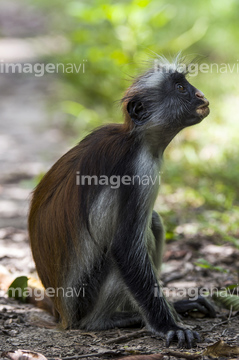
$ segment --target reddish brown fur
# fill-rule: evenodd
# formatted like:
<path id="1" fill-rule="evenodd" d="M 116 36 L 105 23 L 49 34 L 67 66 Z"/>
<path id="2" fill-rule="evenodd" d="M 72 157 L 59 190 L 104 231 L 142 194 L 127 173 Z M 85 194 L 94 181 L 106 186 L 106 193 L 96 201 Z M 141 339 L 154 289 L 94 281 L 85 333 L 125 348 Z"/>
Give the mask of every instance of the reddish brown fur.
<path id="1" fill-rule="evenodd" d="M 32 198 L 29 219 L 29 227 L 30 241 L 33 255 L 39 276 L 45 288 L 53 287 L 57 288 L 62 286 L 66 275 L 70 269 L 70 265 L 73 260 L 72 254 L 76 255 L 79 254 L 79 246 L 80 240 L 78 235 L 80 232 L 82 224 L 81 206 L 80 201 L 83 197 L 83 187 L 76 185 L 76 172 L 84 168 L 86 174 L 95 175 L 99 175 L 99 169 L 101 169 L 103 174 L 107 172 L 107 168 L 109 164 L 116 164 L 125 157 L 128 150 L 133 139 L 130 135 L 130 119 L 126 116 L 125 124 L 112 124 L 101 128 L 91 134 L 76 146 L 59 159 L 45 175 L 35 190 Z M 64 311 L 62 301 L 60 296 L 53 298 L 55 308 L 60 315 L 64 327 L 67 327 L 67 321 L 64 317 Z M 111 159 L 105 159 L 104 152 L 111 155 Z M 115 151 L 109 152 L 106 150 L 109 146 Z M 122 140 L 125 145 L 128 141 L 128 146 L 122 146 Z M 84 213 L 86 204 L 84 204 L 82 210 Z M 112 138 L 115 146 L 112 147 Z M 108 137 L 109 141 L 105 141 Z"/>

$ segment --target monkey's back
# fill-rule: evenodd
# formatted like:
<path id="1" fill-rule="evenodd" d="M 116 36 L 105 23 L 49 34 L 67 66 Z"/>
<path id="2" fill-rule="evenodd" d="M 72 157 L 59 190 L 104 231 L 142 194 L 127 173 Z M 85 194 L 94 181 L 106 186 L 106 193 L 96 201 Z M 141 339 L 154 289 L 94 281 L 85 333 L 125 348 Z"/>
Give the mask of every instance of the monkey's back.
<path id="1" fill-rule="evenodd" d="M 108 188 L 100 185 L 77 184 L 77 176 L 87 175 L 99 177 L 103 175 L 109 178 L 113 175 L 119 176 L 128 175 L 132 172 L 132 162 L 137 153 L 138 143 L 137 135 L 129 133 L 124 125 L 112 124 L 98 129 L 94 131 L 68 152 L 60 158 L 44 176 L 34 191 L 29 214 L 29 235 L 33 256 L 39 276 L 45 288 L 58 288 L 70 285 L 69 274 L 76 277 L 84 266 L 88 266 L 86 260 L 87 255 L 91 266 L 94 254 L 93 247 L 98 251 L 93 241 L 108 241 L 104 238 L 107 230 L 103 229 L 101 238 L 94 239 L 91 235 L 92 223 L 98 221 L 94 226 L 99 229 L 100 221 L 97 211 L 102 213 L 102 210 L 98 209 L 96 199 L 104 203 L 104 208 L 110 207 L 106 193 L 101 193 Z M 55 307 L 59 313 L 64 313 L 61 295 L 53 298 Z M 111 200 L 112 210 L 115 206 L 113 196 Z"/>

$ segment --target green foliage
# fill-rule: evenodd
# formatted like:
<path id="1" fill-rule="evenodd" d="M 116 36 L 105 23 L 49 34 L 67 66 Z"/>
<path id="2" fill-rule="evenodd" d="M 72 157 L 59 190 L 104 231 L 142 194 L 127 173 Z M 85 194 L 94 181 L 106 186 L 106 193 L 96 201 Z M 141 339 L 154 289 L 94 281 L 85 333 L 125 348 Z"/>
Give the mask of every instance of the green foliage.
<path id="1" fill-rule="evenodd" d="M 213 295 L 213 299 L 219 303 L 222 306 L 227 309 L 232 309 L 232 311 L 239 311 L 239 296 L 229 294 L 227 291 L 221 291 L 218 293 L 214 293 Z"/>
<path id="2" fill-rule="evenodd" d="M 207 260 L 203 259 L 198 259 L 198 261 L 194 264 L 202 268 L 207 269 L 214 271 L 223 272 L 221 273 L 226 273 L 229 272 L 225 269 L 219 266 L 214 266 L 210 264 Z"/>
<path id="3" fill-rule="evenodd" d="M 11 284 L 8 289 L 7 294 L 10 298 L 13 298 L 22 302 L 25 302 L 26 300 L 26 296 L 25 296 L 28 284 L 28 278 L 25 276 L 19 276 L 21 277 L 17 277 Z"/>
<path id="4" fill-rule="evenodd" d="M 93 1 L 83 0 L 73 0 L 65 2 L 58 0 L 51 2 L 44 0 L 37 0 L 43 11 L 46 11 L 52 25 L 52 32 L 62 33 L 69 45 L 70 50 L 53 61 L 66 64 L 72 63 L 85 65 L 85 73 L 65 73 L 64 76 L 74 88 L 74 100 L 83 106 L 94 110 L 100 118 L 100 122 L 119 121 L 120 113 L 118 106 L 113 106 L 113 102 L 120 99 L 127 84 L 126 80 L 137 74 L 145 61 L 153 61 L 155 53 L 169 55 L 182 51 L 187 54 L 201 55 L 207 57 L 206 61 L 234 61 L 234 45 L 236 45 L 236 35 L 239 31 L 235 14 L 239 12 L 239 2 L 231 0 L 229 5 L 221 0 L 193 2 L 186 0 L 181 1 L 153 0 L 110 1 L 98 0 Z M 85 125 L 87 130 L 95 125 L 95 114 L 92 113 L 92 125 L 89 121 Z M 222 32 L 227 41 L 221 46 Z M 224 27 L 228 27 L 228 32 L 223 31 Z M 222 94 L 227 89 L 223 85 Z M 73 115 L 78 118 L 79 113 Z M 217 84 L 213 89 L 217 88 Z"/>
<path id="5" fill-rule="evenodd" d="M 229 293 L 233 293 L 232 294 L 238 290 L 238 286 L 239 286 L 238 284 L 232 284 L 234 285 L 230 285 L 225 288 L 227 289 Z"/>
<path id="6" fill-rule="evenodd" d="M 204 92 L 210 101 L 211 115 L 197 126 L 184 130 L 167 150 L 160 197 L 156 205 L 157 210 L 162 213 L 168 227 L 167 238 L 172 239 L 177 235 L 180 224 L 185 223 L 193 227 L 194 231 L 213 238 L 218 243 L 229 241 L 239 248 L 239 218 L 238 165 L 238 135 L 239 131 L 238 110 L 238 99 L 239 95 L 238 78 L 239 67 L 238 56 L 235 51 L 238 47 L 239 29 L 238 24 L 239 4 L 238 0 L 204 0 L 192 2 L 191 0 L 132 0 L 128 1 L 90 0 L 54 0 L 50 2 L 46 0 L 33 0 L 49 21 L 49 31 L 53 35 L 62 35 L 68 45 L 68 51 L 50 59 L 56 63 L 82 65 L 78 73 L 61 73 L 61 108 L 66 115 L 65 129 L 70 129 L 77 140 L 85 135 L 94 127 L 110 122 L 117 122 L 122 120 L 119 101 L 132 78 L 152 62 L 156 53 L 169 57 L 180 51 L 187 55 L 201 56 L 201 62 L 214 65 L 209 73 L 199 73 L 197 77 L 192 76 L 188 79 Z M 232 71 L 222 71 L 218 67 L 222 63 L 230 64 Z"/>

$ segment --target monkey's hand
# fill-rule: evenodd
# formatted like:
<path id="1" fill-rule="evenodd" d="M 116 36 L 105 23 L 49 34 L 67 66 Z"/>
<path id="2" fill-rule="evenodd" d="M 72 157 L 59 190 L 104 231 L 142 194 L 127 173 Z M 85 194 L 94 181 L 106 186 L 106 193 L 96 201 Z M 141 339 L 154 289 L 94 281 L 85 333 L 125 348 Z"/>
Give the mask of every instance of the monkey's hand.
<path id="1" fill-rule="evenodd" d="M 215 318 L 216 316 L 216 312 L 212 305 L 211 305 L 207 299 L 202 296 L 197 296 L 199 297 L 195 300 L 189 300 L 191 299 L 182 300 L 178 301 L 173 304 L 174 308 L 178 314 L 182 314 L 182 315 L 190 311 L 198 310 L 201 314 L 202 313 L 211 318 Z"/>
<path id="2" fill-rule="evenodd" d="M 166 332 L 166 347 L 169 347 L 172 341 L 175 340 L 178 342 L 178 348 L 182 348 L 186 346 L 188 348 L 192 348 L 198 340 L 200 343 L 200 338 L 199 334 L 195 331 L 190 330 L 185 328 L 179 327 L 177 327 L 174 331 L 173 329 Z"/>

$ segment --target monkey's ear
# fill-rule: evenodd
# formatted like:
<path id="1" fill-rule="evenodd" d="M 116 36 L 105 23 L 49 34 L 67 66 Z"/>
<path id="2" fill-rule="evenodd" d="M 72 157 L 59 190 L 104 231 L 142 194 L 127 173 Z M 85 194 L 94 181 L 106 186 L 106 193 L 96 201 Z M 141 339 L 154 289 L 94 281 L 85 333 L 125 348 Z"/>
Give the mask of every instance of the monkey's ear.
<path id="1" fill-rule="evenodd" d="M 127 110 L 133 122 L 137 125 L 141 125 L 147 122 L 148 118 L 148 114 L 146 109 L 144 107 L 142 102 L 140 101 L 130 100 L 127 105 Z"/>

